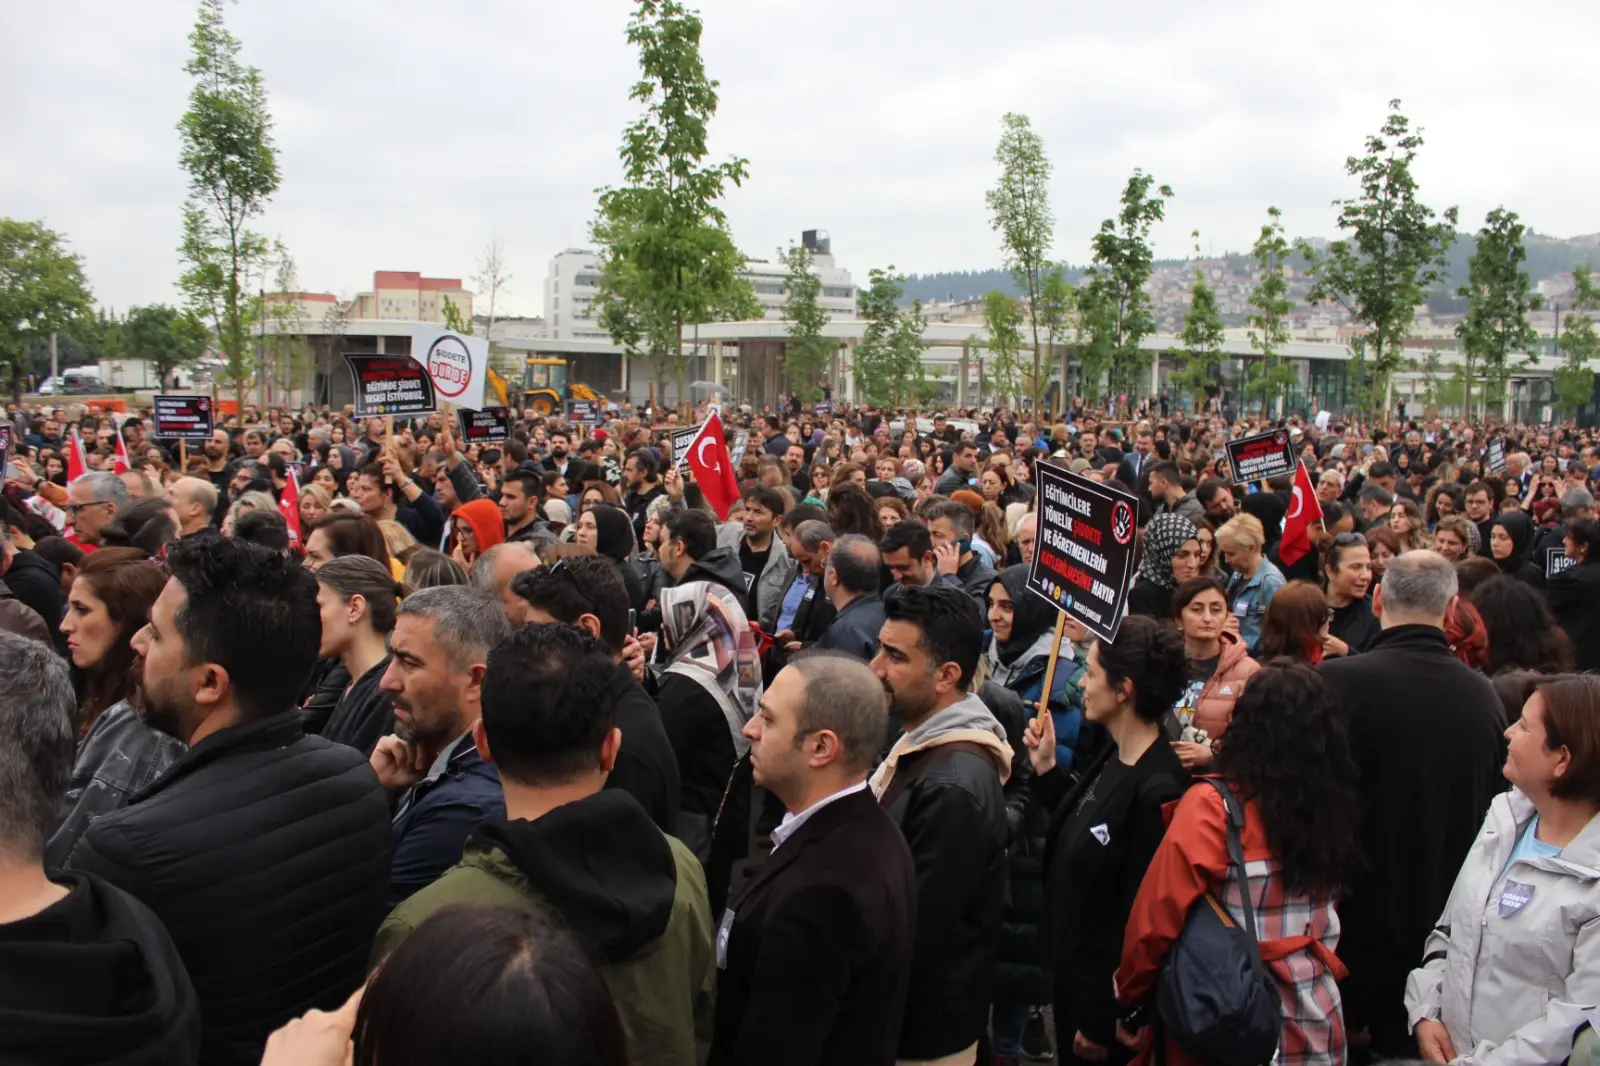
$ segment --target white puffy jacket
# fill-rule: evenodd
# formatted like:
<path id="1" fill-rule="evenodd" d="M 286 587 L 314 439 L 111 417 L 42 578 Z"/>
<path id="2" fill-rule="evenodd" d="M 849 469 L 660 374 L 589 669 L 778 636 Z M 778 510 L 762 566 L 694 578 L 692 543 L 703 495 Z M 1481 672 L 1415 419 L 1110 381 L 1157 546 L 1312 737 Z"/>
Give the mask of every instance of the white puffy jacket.
<path id="1" fill-rule="evenodd" d="M 1500 879 L 1521 832 L 1536 815 L 1532 802 L 1516 790 L 1494 798 L 1479 835 L 1460 870 L 1440 922 L 1425 944 L 1423 964 L 1409 975 L 1405 998 L 1410 1027 L 1425 1019 L 1443 1021 L 1459 1058 L 1455 1061 L 1473 1066 L 1545 1066 L 1565 1060 L 1586 1014 L 1600 1006 L 1600 817 L 1596 817 L 1556 857 L 1517 860 Z"/>

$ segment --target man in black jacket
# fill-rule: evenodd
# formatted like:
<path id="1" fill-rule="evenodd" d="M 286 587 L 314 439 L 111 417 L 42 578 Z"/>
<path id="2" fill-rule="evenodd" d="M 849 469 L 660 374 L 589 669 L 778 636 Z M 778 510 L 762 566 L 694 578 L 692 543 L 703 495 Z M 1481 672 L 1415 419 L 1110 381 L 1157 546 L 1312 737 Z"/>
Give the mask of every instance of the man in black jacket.
<path id="1" fill-rule="evenodd" d="M 43 863 L 45 840 L 56 823 L 74 761 L 76 701 L 64 661 L 41 643 L 0 632 L 0 1061 L 12 1063 L 50 1062 L 192 1064 L 200 1039 L 200 1019 L 194 991 L 168 934 L 148 908 L 127 893 L 91 875 L 72 873 L 49 877 Z"/>
<path id="2" fill-rule="evenodd" d="M 876 544 L 869 538 L 861 535 L 845 535 L 838 540 L 829 554 L 823 584 L 824 590 L 837 613 L 820 640 L 814 645 L 817 649 L 843 652 L 864 663 L 876 656 L 879 635 L 884 621 L 884 611 L 878 594 L 879 574 L 882 563 Z"/>
<path id="3" fill-rule="evenodd" d="M 890 711 L 905 729 L 870 781 L 883 807 L 900 826 L 914 859 L 918 887 L 917 926 L 910 985 L 898 1052 L 900 1059 L 948 1061 L 953 1066 L 972 1066 L 987 1025 L 992 970 L 1007 888 L 1005 800 L 1002 791 L 1014 756 L 1001 727 L 979 697 L 968 694 L 982 648 L 985 628 L 969 594 L 944 586 L 898 589 L 884 600 L 886 620 L 872 667 L 890 696 Z"/>
<path id="4" fill-rule="evenodd" d="M 1342 988 L 1347 1026 L 1352 1035 L 1369 1029 L 1373 1054 L 1379 1058 L 1414 1056 L 1416 1047 L 1406 1024 L 1404 988 L 1408 972 L 1419 964 L 1421 946 L 1441 913 L 1461 865 L 1478 834 L 1490 800 L 1506 786 L 1502 778 L 1504 711 L 1489 681 L 1454 658 L 1442 628 L 1457 593 L 1456 571 L 1447 560 L 1432 551 L 1413 551 L 1394 558 L 1373 598 L 1383 631 L 1364 654 L 1327 661 L 1320 669 L 1349 715 L 1353 753 L 1359 766 L 1363 808 L 1360 836 L 1365 862 L 1339 909 L 1342 928 L 1339 953 L 1350 973 Z"/>
<path id="5" fill-rule="evenodd" d="M 977 602 L 980 612 L 986 612 L 989 588 L 997 578 L 996 571 L 972 549 L 972 537 L 975 527 L 972 511 L 963 503 L 952 500 L 935 504 L 926 510 L 927 524 L 937 557 L 947 560 L 952 548 L 956 557 L 955 578 L 963 589 Z"/>
<path id="6" fill-rule="evenodd" d="M 700 581 L 709 581 L 724 585 L 743 603 L 748 595 L 739 558 L 734 550 L 718 546 L 716 525 L 710 515 L 698 509 L 675 507 L 668 510 L 662 518 L 663 535 L 659 556 L 662 568 L 673 584 Z"/>
<path id="7" fill-rule="evenodd" d="M 600 639 L 615 663 L 621 663 L 624 643 L 629 634 L 629 598 L 615 563 L 603 556 L 578 556 L 517 575 L 513 582 L 513 592 L 528 604 L 527 621 L 536 624 L 557 622 L 574 626 Z M 623 736 L 606 788 L 630 792 L 664 832 L 677 835 L 680 788 L 680 766 L 657 706 L 628 671 L 616 671 L 616 724 Z"/>
<path id="8" fill-rule="evenodd" d="M 882 686 L 864 663 L 838 655 L 806 655 L 779 672 L 762 699 L 760 712 L 745 725 L 756 783 L 778 797 L 788 814 L 772 832 L 773 852 L 760 871 L 734 895 L 721 919 L 716 1023 L 709 1063 L 715 1066 L 890 1066 L 896 1059 L 916 925 L 917 876 L 909 849 L 893 821 L 878 805 L 865 783 L 887 727 Z"/>
<path id="9" fill-rule="evenodd" d="M 316 658 L 320 629 L 315 580 L 297 564 L 265 549 L 216 537 L 172 545 L 167 561 L 172 575 L 132 644 L 142 660 L 144 711 L 150 724 L 188 744 L 189 752 L 125 808 L 95 820 L 71 855 L 67 870 L 98 875 L 133 894 L 164 922 L 193 981 L 204 1021 L 200 1062 L 255 1066 L 270 1032 L 310 1008 L 335 1009 L 361 984 L 375 931 L 385 912 L 391 835 L 388 803 L 361 752 L 303 733 L 296 699 Z"/>

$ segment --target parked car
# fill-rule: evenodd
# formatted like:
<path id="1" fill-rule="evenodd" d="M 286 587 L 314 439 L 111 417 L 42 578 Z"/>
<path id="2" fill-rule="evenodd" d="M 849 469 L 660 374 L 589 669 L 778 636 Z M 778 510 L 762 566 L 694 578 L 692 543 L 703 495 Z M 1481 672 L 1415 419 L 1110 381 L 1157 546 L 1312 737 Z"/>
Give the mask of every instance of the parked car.
<path id="1" fill-rule="evenodd" d="M 58 376 L 47 377 L 39 386 L 37 391 L 41 395 L 76 395 L 105 393 L 112 391 L 96 374 L 85 371 L 66 370 Z"/>

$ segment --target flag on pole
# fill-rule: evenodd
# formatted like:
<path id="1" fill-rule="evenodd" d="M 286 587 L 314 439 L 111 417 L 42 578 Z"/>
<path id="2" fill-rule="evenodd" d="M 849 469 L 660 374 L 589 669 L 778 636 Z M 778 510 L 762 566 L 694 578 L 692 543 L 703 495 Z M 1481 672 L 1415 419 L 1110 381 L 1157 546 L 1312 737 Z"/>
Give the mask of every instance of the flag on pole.
<path id="1" fill-rule="evenodd" d="M 123 433 L 121 422 L 113 416 L 114 431 L 114 452 L 112 473 L 120 474 L 131 469 Z"/>
<path id="2" fill-rule="evenodd" d="M 286 522 L 290 537 L 291 544 L 300 544 L 302 537 L 299 510 L 300 495 L 297 478 L 294 469 L 286 471 L 287 483 L 280 496 L 278 507 Z"/>
<path id="3" fill-rule="evenodd" d="M 1293 565 L 1311 551 L 1309 529 L 1311 525 L 1322 521 L 1323 513 L 1305 464 L 1302 460 L 1297 464 L 1290 501 L 1278 550 L 1280 561 L 1286 565 Z"/>
<path id="4" fill-rule="evenodd" d="M 731 507 L 741 496 L 727 446 L 719 409 L 712 408 L 699 432 L 689 445 L 687 459 L 689 468 L 706 499 L 720 519 L 725 519 Z"/>
<path id="5" fill-rule="evenodd" d="M 80 434 L 79 429 L 75 424 L 71 431 L 71 439 L 67 459 L 67 478 L 69 484 L 88 472 L 88 467 L 83 443 Z"/>

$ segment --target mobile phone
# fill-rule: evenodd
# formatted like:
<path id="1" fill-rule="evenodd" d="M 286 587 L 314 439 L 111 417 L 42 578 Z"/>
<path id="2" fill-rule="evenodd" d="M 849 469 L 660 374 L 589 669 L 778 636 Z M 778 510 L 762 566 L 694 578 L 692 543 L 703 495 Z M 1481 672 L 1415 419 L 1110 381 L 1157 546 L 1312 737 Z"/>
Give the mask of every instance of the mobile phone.
<path id="1" fill-rule="evenodd" d="M 630 608 L 628 614 L 628 624 L 629 632 L 636 634 L 637 630 L 636 621 L 636 615 L 637 613 L 635 609 Z"/>

